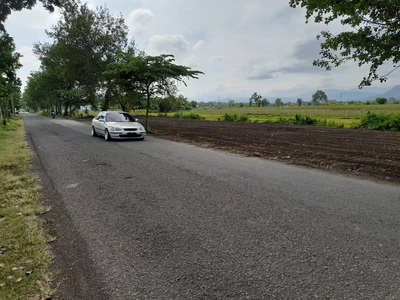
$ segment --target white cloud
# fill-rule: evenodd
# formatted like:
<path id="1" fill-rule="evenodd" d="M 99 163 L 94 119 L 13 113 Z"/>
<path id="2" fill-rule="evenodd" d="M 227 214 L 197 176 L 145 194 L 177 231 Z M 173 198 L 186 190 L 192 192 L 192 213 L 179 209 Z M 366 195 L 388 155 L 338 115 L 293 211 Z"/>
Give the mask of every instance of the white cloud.
<path id="1" fill-rule="evenodd" d="M 205 42 L 204 40 L 200 40 L 191 48 L 195 51 L 196 51 L 200 50 L 205 43 Z"/>
<path id="2" fill-rule="evenodd" d="M 140 8 L 135 10 L 131 11 L 127 19 L 126 18 L 126 23 L 130 31 L 130 35 L 143 33 L 142 32 L 147 24 L 151 22 L 154 18 L 155 17 L 152 11 L 148 9 L 147 9 Z"/>
<path id="3" fill-rule="evenodd" d="M 224 58 L 221 56 L 214 56 L 212 57 L 207 61 L 211 64 L 220 63 L 224 61 Z"/>
<path id="4" fill-rule="evenodd" d="M 235 95 L 249 97 L 255 90 L 264 96 L 277 96 L 284 97 L 284 91 L 295 93 L 305 90 L 321 88 L 356 88 L 362 77 L 368 74 L 368 67 L 359 67 L 353 62 L 327 72 L 323 69 L 312 66 L 312 60 L 319 58 L 316 36 L 323 30 L 331 31 L 335 34 L 345 29 L 338 21 L 328 26 L 323 24 L 305 23 L 305 10 L 301 8 L 294 9 L 290 8 L 287 1 L 265 0 L 225 0 L 211 1 L 189 0 L 135 0 L 131 1 L 121 0 L 90 0 L 91 6 L 106 4 L 112 13 L 122 13 L 126 18 L 126 23 L 130 30 L 130 37 L 135 37 L 137 46 L 152 55 L 167 53 L 175 55 L 177 62 L 205 72 L 198 80 L 188 80 L 188 87 L 180 86 L 181 92 L 190 98 L 202 96 L 211 100 Z M 14 37 L 18 49 L 27 55 L 23 58 L 24 67 L 18 74 L 27 74 L 31 71 L 37 69 L 36 59 L 31 56 L 29 48 L 35 42 L 48 40 L 42 28 L 48 28 L 55 22 L 59 15 L 51 14 L 39 5 L 31 11 L 14 12 L 6 23 L 6 27 Z M 377 82 L 374 86 L 393 86 L 400 81 L 400 71 L 392 74 L 386 83 L 381 84 Z M 389 69 L 390 65 L 383 68 Z"/>
<path id="5" fill-rule="evenodd" d="M 176 35 L 166 34 L 164 35 L 154 35 L 150 37 L 148 48 L 148 51 L 155 54 L 172 54 L 179 58 L 186 57 L 190 52 L 190 45 L 188 41 L 181 35 L 175 34 Z"/>
<path id="6" fill-rule="evenodd" d="M 40 65 L 40 61 L 37 58 L 33 53 L 33 51 L 32 53 L 33 47 L 28 46 L 24 46 L 19 49 L 17 49 L 17 53 L 18 51 L 22 56 L 22 58 L 20 60 L 21 64 L 26 68 L 36 70 L 38 69 Z"/>

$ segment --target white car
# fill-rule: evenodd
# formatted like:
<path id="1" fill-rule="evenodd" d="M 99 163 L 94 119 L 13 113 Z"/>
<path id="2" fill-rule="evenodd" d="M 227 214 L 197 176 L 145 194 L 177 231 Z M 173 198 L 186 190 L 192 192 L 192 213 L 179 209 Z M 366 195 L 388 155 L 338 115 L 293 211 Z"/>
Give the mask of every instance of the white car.
<path id="1" fill-rule="evenodd" d="M 92 121 L 91 126 L 91 132 L 92 136 L 104 136 L 105 140 L 109 141 L 113 139 L 136 139 L 143 140 L 146 135 L 146 131 L 144 127 L 134 118 L 129 114 L 125 112 L 109 111 L 103 111 L 98 113 Z"/>

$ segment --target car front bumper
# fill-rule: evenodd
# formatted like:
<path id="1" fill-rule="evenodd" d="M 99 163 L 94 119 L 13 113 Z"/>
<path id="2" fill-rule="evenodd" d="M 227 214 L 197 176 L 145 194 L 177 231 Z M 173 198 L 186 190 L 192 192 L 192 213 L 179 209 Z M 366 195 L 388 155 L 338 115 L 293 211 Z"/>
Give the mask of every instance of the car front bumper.
<path id="1" fill-rule="evenodd" d="M 146 136 L 146 132 L 126 132 L 122 131 L 115 132 L 115 131 L 109 133 L 112 139 L 140 139 L 145 137 Z"/>

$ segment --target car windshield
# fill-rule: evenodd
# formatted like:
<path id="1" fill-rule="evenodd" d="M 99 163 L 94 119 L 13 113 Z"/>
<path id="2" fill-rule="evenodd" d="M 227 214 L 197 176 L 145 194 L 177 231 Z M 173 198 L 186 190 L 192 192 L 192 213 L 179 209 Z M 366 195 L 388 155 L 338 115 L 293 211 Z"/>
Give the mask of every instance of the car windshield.
<path id="1" fill-rule="evenodd" d="M 107 114 L 106 115 L 106 122 L 135 122 L 135 120 L 132 116 L 127 113 L 109 113 Z"/>

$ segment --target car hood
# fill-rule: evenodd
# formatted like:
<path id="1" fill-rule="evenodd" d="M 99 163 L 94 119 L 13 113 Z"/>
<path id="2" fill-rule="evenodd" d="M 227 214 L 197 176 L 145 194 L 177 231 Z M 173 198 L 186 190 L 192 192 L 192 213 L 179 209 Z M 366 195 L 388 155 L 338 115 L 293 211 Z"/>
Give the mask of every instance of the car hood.
<path id="1" fill-rule="evenodd" d="M 140 123 L 136 122 L 106 122 L 107 126 L 117 126 L 123 128 L 138 128 L 142 126 Z"/>

